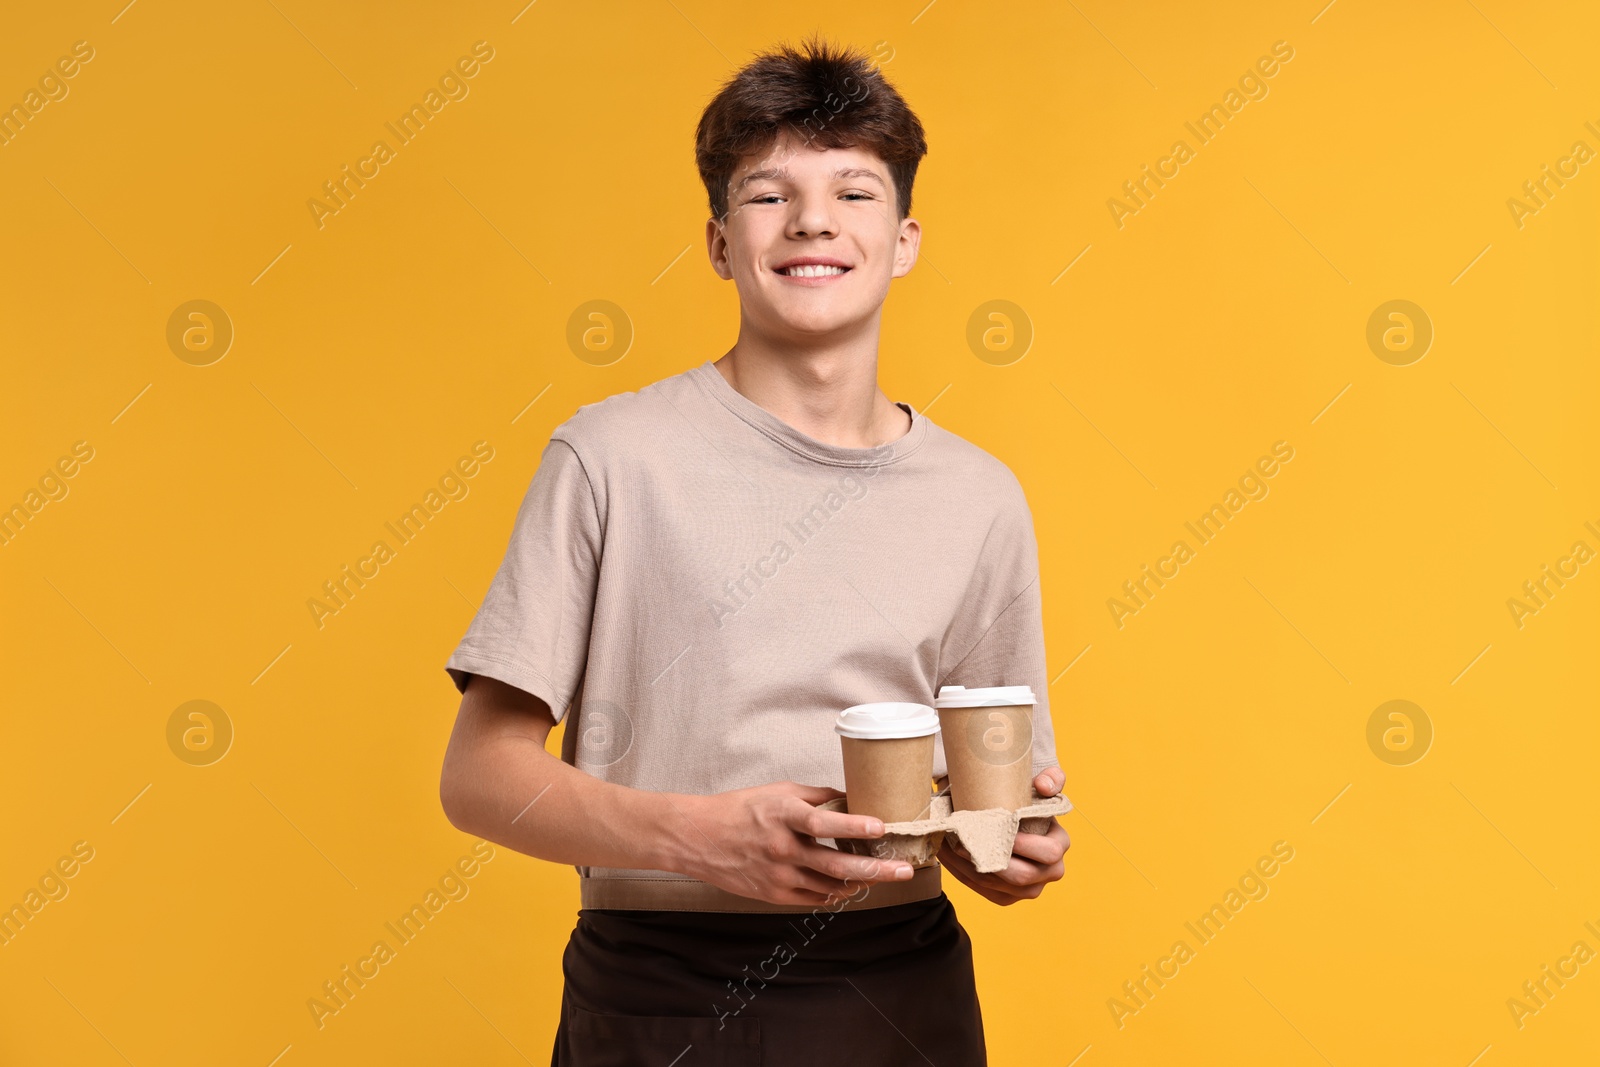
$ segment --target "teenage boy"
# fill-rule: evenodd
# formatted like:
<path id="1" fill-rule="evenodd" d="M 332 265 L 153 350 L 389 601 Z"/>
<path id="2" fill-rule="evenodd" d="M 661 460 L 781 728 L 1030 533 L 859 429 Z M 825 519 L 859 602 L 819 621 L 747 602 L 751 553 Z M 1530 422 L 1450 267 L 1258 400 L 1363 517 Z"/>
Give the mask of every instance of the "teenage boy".
<path id="1" fill-rule="evenodd" d="M 1066 831 L 1018 835 L 1008 869 L 980 875 L 952 837 L 929 867 L 848 854 L 817 840 L 881 836 L 880 820 L 816 807 L 844 794 L 836 714 L 846 706 L 885 699 L 931 704 L 940 686 L 1032 685 L 1037 698 L 1031 754 L 1037 792 L 1052 797 L 1063 787 L 1048 708 L 1036 541 L 1023 489 L 1005 464 L 877 388 L 880 313 L 891 282 L 913 268 L 921 229 L 909 215 L 913 177 L 927 147 L 920 121 L 862 53 L 814 41 L 760 56 L 731 78 L 702 114 L 696 158 L 711 201 L 706 240 L 713 269 L 736 284 L 741 306 L 738 340 L 722 358 L 581 408 L 554 431 L 518 513 L 505 559 L 446 669 L 464 697 L 441 773 L 441 803 L 454 826 L 524 853 L 578 869 L 581 911 L 563 958 L 564 990 L 552 1064 L 603 1065 L 987 1063 L 969 939 L 941 885 L 941 868 L 1000 905 L 1031 897 L 1062 876 Z M 544 750 L 550 730 L 565 720 L 560 760 Z M 932 771 L 946 772 L 942 737 Z"/>

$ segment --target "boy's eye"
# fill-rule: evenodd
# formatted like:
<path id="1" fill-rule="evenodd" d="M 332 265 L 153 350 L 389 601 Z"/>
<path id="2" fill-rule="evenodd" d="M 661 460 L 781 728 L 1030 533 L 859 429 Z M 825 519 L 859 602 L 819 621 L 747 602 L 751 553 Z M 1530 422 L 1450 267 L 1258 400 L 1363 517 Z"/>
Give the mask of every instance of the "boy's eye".
<path id="1" fill-rule="evenodd" d="M 781 194 L 769 193 L 754 198 L 749 202 L 758 204 L 772 202 L 781 198 Z M 873 199 L 872 194 L 863 192 L 853 191 L 842 195 L 848 199 L 861 199 L 868 200 Z"/>

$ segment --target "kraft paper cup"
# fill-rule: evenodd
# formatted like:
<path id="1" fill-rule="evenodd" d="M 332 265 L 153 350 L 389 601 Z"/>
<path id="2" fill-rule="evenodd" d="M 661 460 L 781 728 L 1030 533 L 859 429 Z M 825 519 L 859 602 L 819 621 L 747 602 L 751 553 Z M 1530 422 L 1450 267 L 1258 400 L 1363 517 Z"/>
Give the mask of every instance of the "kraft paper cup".
<path id="1" fill-rule="evenodd" d="M 953 810 L 1003 809 L 1014 811 L 1035 803 L 1032 780 L 1033 713 L 1036 699 L 1030 686 L 975 687 L 943 686 L 935 701 L 940 722 Z"/>
<path id="2" fill-rule="evenodd" d="M 927 819 L 932 795 L 932 769 L 935 737 L 941 729 L 936 709 L 915 703 L 881 702 L 854 706 L 839 713 L 834 727 L 841 739 L 848 813 L 874 816 L 886 823 Z"/>

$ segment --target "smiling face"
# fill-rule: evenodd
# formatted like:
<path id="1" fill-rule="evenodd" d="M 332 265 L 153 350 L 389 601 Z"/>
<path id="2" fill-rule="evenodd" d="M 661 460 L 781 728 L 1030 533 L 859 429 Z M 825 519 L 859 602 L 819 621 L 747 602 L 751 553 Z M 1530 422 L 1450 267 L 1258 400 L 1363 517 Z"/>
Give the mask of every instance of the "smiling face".
<path id="1" fill-rule="evenodd" d="M 887 166 L 875 153 L 861 148 L 815 148 L 786 133 L 764 152 L 747 156 L 731 177 L 727 218 L 707 220 L 708 249 L 713 266 L 721 278 L 733 280 L 740 295 L 742 324 L 776 340 L 824 339 L 876 322 L 892 278 L 907 275 L 916 259 L 921 229 L 914 218 L 899 219 L 895 190 Z"/>

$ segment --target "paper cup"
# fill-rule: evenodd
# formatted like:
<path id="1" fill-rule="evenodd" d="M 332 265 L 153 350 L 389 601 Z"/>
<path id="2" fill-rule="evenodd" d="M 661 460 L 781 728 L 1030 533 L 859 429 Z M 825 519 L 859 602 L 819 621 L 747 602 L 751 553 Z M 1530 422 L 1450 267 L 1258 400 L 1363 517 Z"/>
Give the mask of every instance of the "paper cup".
<path id="1" fill-rule="evenodd" d="M 976 687 L 942 686 L 936 700 L 954 810 L 1019 809 L 1035 803 L 1032 781 L 1033 716 L 1036 699 L 1030 686 Z"/>
<path id="2" fill-rule="evenodd" d="M 842 711 L 835 722 L 835 730 L 840 736 L 844 768 L 847 812 L 874 816 L 886 823 L 927 819 L 932 792 L 932 768 L 935 736 L 940 730 L 938 712 L 926 705 L 892 702 L 857 705 Z"/>

